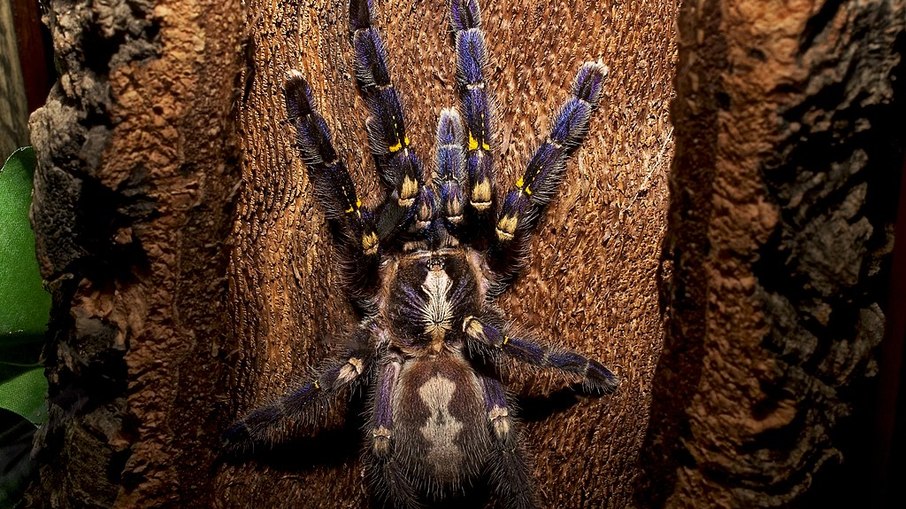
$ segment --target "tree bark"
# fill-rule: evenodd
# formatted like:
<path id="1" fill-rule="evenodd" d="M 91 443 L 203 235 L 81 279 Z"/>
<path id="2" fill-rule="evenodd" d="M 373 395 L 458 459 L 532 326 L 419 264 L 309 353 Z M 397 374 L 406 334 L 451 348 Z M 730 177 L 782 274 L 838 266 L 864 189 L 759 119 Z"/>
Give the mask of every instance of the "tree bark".
<path id="1" fill-rule="evenodd" d="M 56 306 L 48 357 L 53 415 L 42 442 L 48 458 L 65 458 L 45 465 L 33 495 L 55 506 L 187 504 L 203 501 L 217 505 L 362 506 L 367 500 L 355 448 L 344 445 L 355 430 L 286 464 L 274 460 L 216 466 L 218 434 L 232 417 L 287 390 L 315 363 L 352 316 L 336 287 L 330 244 L 286 126 L 280 91 L 286 70 L 299 67 L 311 80 L 340 148 L 370 204 L 379 197 L 362 127 L 362 105 L 353 88 L 345 2 L 288 4 L 249 2 L 241 20 L 236 4 L 138 2 L 139 9 L 58 1 L 51 22 L 64 73 L 47 106 L 32 119 L 33 137 L 41 158 L 34 214 L 42 266 L 55 291 Z M 513 318 L 535 324 L 542 335 L 611 364 L 624 381 L 614 398 L 587 400 L 526 424 L 535 455 L 535 477 L 547 505 L 627 501 L 647 415 L 647 392 L 661 335 L 655 276 L 666 207 L 666 170 L 673 145 L 668 115 L 675 48 L 672 35 L 676 5 L 654 1 L 599 11 L 592 2 L 540 10 L 514 4 L 484 4 L 485 25 L 493 56 L 490 77 L 500 104 L 498 165 L 501 183 L 512 181 L 544 134 L 552 111 L 565 99 L 571 78 L 582 61 L 601 58 L 612 68 L 604 104 L 593 120 L 588 141 L 570 164 L 563 189 L 533 245 L 533 262 L 503 305 Z M 457 104 L 444 1 L 436 0 L 402 11 L 381 3 L 379 19 L 410 117 L 411 136 L 422 158 L 429 161 L 438 109 Z M 564 387 L 564 381 L 545 374 L 525 374 L 512 388 L 542 397 Z M 243 184 L 237 196 L 230 110 L 238 105 Z M 225 232 L 234 195 L 238 205 L 232 233 Z M 228 271 L 225 265 L 225 243 L 232 245 Z M 222 275 L 229 274 L 230 290 L 227 301 Z M 243 20 L 250 36 L 241 40 Z"/>
<path id="2" fill-rule="evenodd" d="M 749 0 L 607 3 L 577 0 L 562 4 L 485 0 L 481 10 L 492 61 L 487 73 L 498 105 L 497 180 L 504 186 L 520 174 L 582 61 L 602 59 L 611 71 L 587 140 L 568 165 L 564 182 L 532 242 L 532 261 L 500 304 L 510 318 L 534 326 L 540 336 L 600 360 L 623 379 L 615 396 L 577 399 L 551 372 L 515 372 L 509 389 L 524 395 L 522 417 L 543 507 L 691 506 L 710 499 L 715 505 L 779 505 L 799 501 L 840 445 L 839 427 L 858 399 L 884 319 L 878 305 L 892 216 L 888 163 L 901 156 L 902 132 L 890 124 L 902 110 L 902 66 L 903 2 L 828 1 L 755 7 Z M 188 0 L 55 0 L 48 15 L 63 73 L 46 106 L 32 117 L 31 130 L 39 161 L 33 209 L 39 260 L 55 299 L 46 355 L 51 388 L 50 421 L 37 441 L 42 467 L 29 493 L 31 505 L 51 507 L 368 507 L 359 458 L 359 408 L 337 409 L 325 431 L 242 462 L 220 458 L 219 435 L 232 419 L 296 386 L 345 331 L 353 315 L 339 290 L 327 228 L 295 150 L 282 99 L 283 80 L 291 68 L 304 72 L 367 206 L 376 204 L 380 192 L 363 129 L 365 107 L 355 91 L 345 0 L 247 3 Z M 375 1 L 396 85 L 403 95 L 413 149 L 429 162 L 439 109 L 457 104 L 445 0 L 425 0 L 407 4 Z"/>
<path id="3" fill-rule="evenodd" d="M 5 2 L 0 5 L 0 71 L 0 129 L 0 158 L 5 162 L 6 158 L 17 148 L 24 145 L 27 139 L 27 127 L 28 109 L 26 91 L 17 48 L 15 18 L 11 3 Z"/>
<path id="4" fill-rule="evenodd" d="M 637 502 L 644 506 L 695 507 L 773 507 L 865 504 L 873 468 L 868 448 L 874 387 L 867 380 L 877 372 L 876 349 L 884 333 L 884 304 L 904 142 L 903 48 L 906 43 L 906 1 L 763 2 L 736 0 L 685 3 L 679 20 L 680 56 L 673 119 L 677 127 L 677 148 L 671 174 L 671 208 L 667 263 L 674 270 L 669 299 L 671 322 L 653 386 L 653 405 Z"/>
<path id="5" fill-rule="evenodd" d="M 142 507 L 189 504 L 212 497 L 212 479 L 209 470 L 218 447 L 218 433 L 227 419 L 224 388 L 226 354 L 234 347 L 227 309 L 228 243 L 239 176 L 237 137 L 233 120 L 241 33 L 223 27 L 242 27 L 238 2 L 54 0 L 47 16 L 62 73 L 45 106 L 31 117 L 31 136 L 38 159 L 32 215 L 41 272 L 54 296 L 45 357 L 50 385 L 50 419 L 35 442 L 41 455 L 38 481 L 29 492 L 31 504 L 52 507 Z"/>

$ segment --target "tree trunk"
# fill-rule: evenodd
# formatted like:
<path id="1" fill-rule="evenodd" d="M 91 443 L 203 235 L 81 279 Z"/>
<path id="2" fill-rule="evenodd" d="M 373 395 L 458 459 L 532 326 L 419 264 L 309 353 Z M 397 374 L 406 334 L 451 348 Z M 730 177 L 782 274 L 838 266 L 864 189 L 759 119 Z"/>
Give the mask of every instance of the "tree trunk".
<path id="1" fill-rule="evenodd" d="M 45 106 L 33 115 L 29 127 L 38 158 L 32 214 L 39 263 L 54 300 L 45 355 L 50 386 L 50 420 L 36 441 L 41 450 L 40 482 L 29 492 L 34 504 L 56 507 L 140 507 L 211 499 L 213 483 L 210 468 L 218 446 L 218 433 L 228 419 L 226 357 L 235 347 L 227 306 L 229 239 L 239 181 L 238 140 L 234 122 L 241 36 L 242 20 L 238 2 L 204 1 L 151 2 L 59 1 L 53 1 L 48 17 L 62 73 Z"/>
<path id="2" fill-rule="evenodd" d="M 520 174 L 582 61 L 601 59 L 611 68 L 602 105 L 591 121 L 589 138 L 567 166 L 565 181 L 532 243 L 532 261 L 500 304 L 510 318 L 532 325 L 544 337 L 609 364 L 623 381 L 616 395 L 605 398 L 574 398 L 563 379 L 546 372 L 518 372 L 509 388 L 524 395 L 524 424 L 543 507 L 692 505 L 706 498 L 727 505 L 772 505 L 799 500 L 840 440 L 833 433 L 860 393 L 842 390 L 864 379 L 884 320 L 877 305 L 893 198 L 882 193 L 898 175 L 886 171 L 903 130 L 885 129 L 895 116 L 880 106 L 903 103 L 902 89 L 891 89 L 904 27 L 880 19 L 903 19 L 902 1 L 752 8 L 742 0 L 685 3 L 641 0 L 626 4 L 577 0 L 566 5 L 484 0 L 481 10 L 492 61 L 487 76 L 499 103 L 497 178 L 504 186 Z M 46 106 L 32 117 L 31 130 L 39 161 L 33 209 L 39 260 L 55 301 L 46 353 L 52 417 L 35 444 L 42 450 L 40 474 L 29 493 L 31 504 L 52 507 L 167 506 L 368 507 L 369 495 L 360 475 L 358 408 L 331 416 L 329 430 L 247 461 L 222 461 L 219 434 L 236 416 L 293 388 L 353 319 L 340 292 L 326 225 L 293 144 L 281 92 L 287 70 L 300 69 L 308 78 L 366 205 L 374 205 L 380 193 L 363 126 L 365 108 L 354 87 L 346 1 L 249 2 L 56 0 L 49 16 L 63 73 Z M 445 0 L 408 3 L 375 2 L 396 85 L 403 95 L 413 147 L 424 161 L 431 161 L 438 111 L 457 102 Z M 674 66 L 678 52 L 677 155 L 667 184 L 673 145 Z M 821 143 L 844 147 L 824 154 Z M 799 431 L 824 426 L 799 440 Z"/>
<path id="3" fill-rule="evenodd" d="M 534 473 L 546 506 L 628 501 L 649 405 L 646 395 L 662 334 L 655 279 L 666 209 L 666 174 L 673 142 L 668 116 L 675 49 L 672 32 L 677 8 L 669 2 L 647 1 L 631 8 L 598 9 L 598 2 L 577 2 L 573 8 L 481 1 L 483 23 L 492 57 L 488 77 L 499 104 L 498 181 L 507 186 L 521 174 L 532 150 L 543 140 L 553 111 L 567 97 L 569 85 L 581 62 L 602 58 L 611 70 L 603 107 L 594 115 L 588 140 L 570 164 L 562 190 L 532 246 L 533 262 L 501 304 L 510 317 L 534 325 L 541 335 L 612 365 L 624 380 L 619 393 L 611 398 L 587 401 L 525 425 L 529 443 L 534 444 Z M 380 195 L 363 125 L 366 109 L 355 91 L 345 0 L 324 5 L 251 2 L 248 6 L 250 68 L 243 74 L 244 96 L 238 123 L 244 135 L 244 187 L 239 203 L 231 268 L 232 300 L 239 348 L 234 358 L 234 408 L 241 413 L 290 389 L 352 319 L 337 285 L 329 238 L 293 144 L 294 131 L 286 124 L 280 91 L 288 70 L 299 69 L 310 79 L 321 108 L 367 204 L 374 204 Z M 395 85 L 402 92 L 413 146 L 425 162 L 433 158 L 434 133 L 440 108 L 458 105 L 445 0 L 431 0 L 403 10 L 393 3 L 377 2 L 378 22 L 387 45 Z M 367 499 L 356 446 L 312 454 L 307 443 L 292 453 L 298 464 L 291 475 L 281 472 L 288 467 L 247 463 L 220 470 L 217 479 L 223 505 L 280 505 L 316 507 L 358 507 Z M 541 397 L 564 387 L 563 379 L 527 374 L 513 388 Z M 356 442 L 360 433 L 354 428 L 341 441 Z"/>
<path id="4" fill-rule="evenodd" d="M 667 263 L 675 274 L 669 290 L 670 325 L 653 386 L 651 421 L 642 461 L 646 471 L 638 491 L 638 505 L 681 507 L 762 507 L 866 505 L 866 490 L 877 467 L 870 464 L 871 404 L 875 389 L 865 382 L 877 372 L 876 349 L 884 333 L 883 305 L 887 292 L 892 233 L 906 133 L 901 125 L 906 106 L 902 55 L 906 41 L 906 1 L 759 2 L 742 0 L 706 1 L 684 5 L 679 24 L 681 47 L 673 119 L 677 129 L 677 148 L 671 174 L 671 208 Z"/>

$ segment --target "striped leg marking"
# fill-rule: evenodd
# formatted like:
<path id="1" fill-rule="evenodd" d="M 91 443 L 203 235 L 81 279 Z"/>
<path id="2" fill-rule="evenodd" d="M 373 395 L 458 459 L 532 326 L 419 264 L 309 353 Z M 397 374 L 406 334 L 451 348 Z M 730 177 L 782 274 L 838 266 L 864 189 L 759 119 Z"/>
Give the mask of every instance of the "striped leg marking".
<path id="1" fill-rule="evenodd" d="M 463 330 L 470 339 L 477 342 L 482 346 L 490 347 L 494 351 L 498 351 L 517 360 L 533 365 L 558 369 L 565 372 L 577 374 L 583 376 L 583 385 L 591 391 L 599 393 L 613 393 L 618 385 L 618 380 L 612 372 L 601 364 L 580 354 L 566 350 L 545 347 L 523 338 L 514 338 L 507 335 L 498 328 L 483 322 L 471 315 L 463 321 Z"/>
<path id="2" fill-rule="evenodd" d="M 328 361 L 315 377 L 296 390 L 268 405 L 253 411 L 230 426 L 223 435 L 224 442 L 227 449 L 234 452 L 252 449 L 257 445 L 269 446 L 285 438 L 288 431 L 287 423 L 299 423 L 305 426 L 316 426 L 323 417 L 330 397 L 334 396 L 342 389 L 358 381 L 366 368 L 367 358 L 363 355 L 357 353 L 341 358 Z"/>
<path id="3" fill-rule="evenodd" d="M 451 0 L 451 28 L 454 35 L 457 64 L 456 78 L 465 125 L 464 139 L 466 152 L 465 157 L 466 173 L 469 183 L 469 205 L 478 220 L 491 218 L 495 192 L 494 188 L 493 161 L 491 153 L 494 131 L 494 104 L 485 77 L 488 59 L 488 54 L 482 29 L 480 10 L 476 0 Z"/>
<path id="4" fill-rule="evenodd" d="M 481 380 L 493 448 L 489 462 L 493 486 L 497 495 L 506 507 L 525 509 L 536 507 L 532 478 L 528 467 L 518 431 L 510 414 L 503 387 L 497 380 L 482 376 Z"/>
<path id="5" fill-rule="evenodd" d="M 523 175 L 516 180 L 514 188 L 507 193 L 496 221 L 493 242 L 489 257 L 489 266 L 502 277 L 503 285 L 494 290 L 495 295 L 501 293 L 523 265 L 530 235 L 546 205 L 552 200 L 563 177 L 566 161 L 585 138 L 591 114 L 601 99 L 604 81 L 608 73 L 607 67 L 599 62 L 586 62 L 579 70 L 572 85 L 570 96 L 556 114 L 547 137 L 531 158 Z"/>
<path id="6" fill-rule="evenodd" d="M 389 235 L 391 230 L 399 229 L 411 219 L 424 181 L 421 162 L 410 148 L 410 140 L 407 134 L 404 111 L 400 97 L 391 80 L 386 52 L 378 30 L 374 25 L 374 8 L 372 0 L 351 0 L 349 24 L 354 52 L 355 75 L 358 88 L 369 109 L 369 116 L 366 122 L 370 148 L 378 167 L 379 174 L 389 193 L 383 212 L 387 219 L 381 221 L 382 227 L 387 229 L 386 233 L 382 232 L 381 238 Z"/>
<path id="7" fill-rule="evenodd" d="M 311 88 L 300 72 L 291 71 L 285 86 L 285 99 L 288 116 L 296 129 L 296 142 L 320 206 L 332 228 L 337 234 L 335 241 L 342 246 L 341 254 L 345 259 L 341 265 L 347 289 L 354 298 L 365 297 L 376 285 L 379 244 L 376 229 L 371 212 L 363 207 L 356 194 L 355 186 L 345 165 L 339 158 L 332 144 L 331 135 L 325 120 L 317 110 Z"/>
<path id="8" fill-rule="evenodd" d="M 395 505 L 413 509 L 419 507 L 414 489 L 399 458 L 394 454 L 393 441 L 393 418 L 392 403 L 401 368 L 400 359 L 390 358 L 385 361 L 380 370 L 375 396 L 372 427 L 370 435 L 372 456 L 368 463 L 368 471 L 379 491 L 379 494 Z"/>

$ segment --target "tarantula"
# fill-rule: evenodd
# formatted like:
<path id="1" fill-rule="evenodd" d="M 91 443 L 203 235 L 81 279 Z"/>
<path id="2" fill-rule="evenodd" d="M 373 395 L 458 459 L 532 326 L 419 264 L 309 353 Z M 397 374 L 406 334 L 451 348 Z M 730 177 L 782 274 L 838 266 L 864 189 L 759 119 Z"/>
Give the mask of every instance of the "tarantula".
<path id="1" fill-rule="evenodd" d="M 290 423 L 316 427 L 339 393 L 364 388 L 368 394 L 365 470 L 378 495 L 395 506 L 418 507 L 425 498 L 441 499 L 461 490 L 479 475 L 487 474 L 499 499 L 510 508 L 534 507 L 536 500 L 512 408 L 500 378 L 501 364 L 506 356 L 533 366 L 554 368 L 580 377 L 587 391 L 608 394 L 617 388 L 616 376 L 599 362 L 561 348 L 544 346 L 518 333 L 494 303 L 524 265 L 532 232 L 562 179 L 566 160 L 585 138 L 590 115 L 598 104 L 608 69 L 601 63 L 587 62 L 578 70 L 569 97 L 556 114 L 549 133 L 502 202 L 497 200 L 493 167 L 494 102 L 485 79 L 487 53 L 477 0 L 451 0 L 450 17 L 457 61 L 456 77 L 462 112 L 444 108 L 439 117 L 435 172 L 428 178 L 408 139 L 400 97 L 390 78 L 384 46 L 375 27 L 372 0 L 351 0 L 349 20 L 355 59 L 355 80 L 371 114 L 366 121 L 371 151 L 386 192 L 385 202 L 371 211 L 362 205 L 347 169 L 333 147 L 328 126 L 316 108 L 311 89 L 300 73 L 291 73 L 284 89 L 288 115 L 296 130 L 296 141 L 339 253 L 342 278 L 347 294 L 361 319 L 346 345 L 323 364 L 306 384 L 266 407 L 256 409 L 225 431 L 225 445 L 234 452 L 273 442 L 276 430 Z"/>

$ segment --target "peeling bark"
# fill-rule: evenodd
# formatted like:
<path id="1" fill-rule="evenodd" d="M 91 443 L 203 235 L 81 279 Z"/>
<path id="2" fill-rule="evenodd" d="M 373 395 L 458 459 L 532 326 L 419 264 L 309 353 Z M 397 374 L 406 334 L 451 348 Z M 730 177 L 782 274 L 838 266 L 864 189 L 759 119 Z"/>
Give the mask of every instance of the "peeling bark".
<path id="1" fill-rule="evenodd" d="M 904 115 L 903 50 L 906 43 L 906 3 L 834 1 L 784 4 L 742 1 L 711 1 L 684 5 L 680 23 L 681 52 L 673 117 L 677 127 L 677 155 L 673 165 L 670 247 L 675 279 L 670 292 L 671 324 L 653 390 L 654 405 L 646 450 L 647 470 L 638 499 L 640 505 L 683 507 L 776 507 L 848 499 L 860 477 L 846 477 L 834 486 L 832 471 L 842 460 L 857 461 L 863 452 L 849 443 L 854 411 L 865 411 L 873 396 L 867 381 L 876 371 L 875 350 L 884 334 L 884 304 L 897 191 L 905 137 L 899 124 Z"/>
<path id="2" fill-rule="evenodd" d="M 226 321 L 226 247 L 238 174 L 236 139 L 230 113 L 239 61 L 235 51 L 240 34 L 223 32 L 224 24 L 238 25 L 238 3 L 54 1 L 48 19 L 62 73 L 46 104 L 31 117 L 31 136 L 38 158 L 32 218 L 36 233 L 38 260 L 54 301 L 45 358 L 50 385 L 50 420 L 36 441 L 41 455 L 40 478 L 28 494 L 32 504 L 56 507 L 88 507 L 181 505 L 210 496 L 210 467 L 214 451 L 223 408 L 217 401 L 224 396 L 217 384 L 232 337 Z"/>

